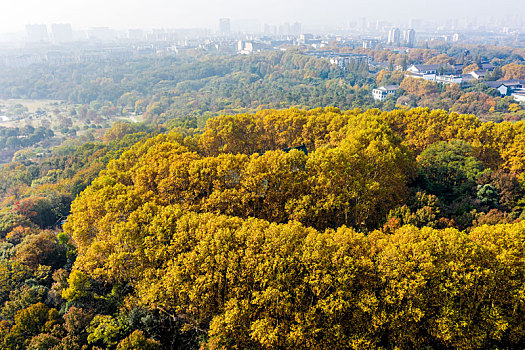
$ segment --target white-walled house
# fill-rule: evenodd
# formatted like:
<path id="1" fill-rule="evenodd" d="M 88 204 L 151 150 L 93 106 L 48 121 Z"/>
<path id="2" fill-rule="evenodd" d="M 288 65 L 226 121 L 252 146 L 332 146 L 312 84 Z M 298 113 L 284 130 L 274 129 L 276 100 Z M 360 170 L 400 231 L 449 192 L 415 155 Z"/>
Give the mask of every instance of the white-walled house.
<path id="1" fill-rule="evenodd" d="M 519 89 L 511 94 L 511 95 L 514 99 L 516 102 L 524 104 L 525 102 L 525 90 L 523 89 Z"/>
<path id="2" fill-rule="evenodd" d="M 407 70 L 408 72 L 416 74 L 437 74 L 440 67 L 440 65 L 435 64 L 437 65 L 411 65 Z"/>
<path id="3" fill-rule="evenodd" d="M 436 78 L 436 82 L 447 84 L 462 84 L 463 80 L 463 77 L 460 75 L 438 75 Z"/>
<path id="4" fill-rule="evenodd" d="M 487 71 L 485 70 L 476 70 L 478 71 L 473 71 L 469 73 L 469 74 L 473 76 L 476 80 L 483 79 L 487 73 Z"/>
<path id="5" fill-rule="evenodd" d="M 400 86 L 397 85 L 390 85 L 386 86 L 382 86 L 373 90 L 373 98 L 376 100 L 382 101 L 386 100 L 387 97 L 391 95 L 395 95 Z"/>
<path id="6" fill-rule="evenodd" d="M 434 82 L 436 82 L 437 78 L 438 77 L 436 73 L 409 73 L 404 75 L 406 76 L 404 77 L 408 77 L 416 79 L 422 79 Z"/>
<path id="7" fill-rule="evenodd" d="M 501 95 L 501 96 L 505 96 L 510 95 L 513 91 L 523 89 L 525 86 L 525 80 L 502 80 L 498 81 L 491 81 L 485 82 L 486 85 L 497 90 L 498 90 Z"/>

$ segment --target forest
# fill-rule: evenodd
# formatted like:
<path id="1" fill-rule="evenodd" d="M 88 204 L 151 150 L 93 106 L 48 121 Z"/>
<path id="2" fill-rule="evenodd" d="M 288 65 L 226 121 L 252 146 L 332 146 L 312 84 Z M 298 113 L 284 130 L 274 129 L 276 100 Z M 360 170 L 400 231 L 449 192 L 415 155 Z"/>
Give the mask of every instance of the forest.
<path id="1" fill-rule="evenodd" d="M 0 169 L 0 306 L 0 347 L 7 349 L 382 349 L 405 348 L 452 349 L 519 349 L 525 347 L 525 150 L 525 122 L 484 122 L 473 115 L 426 108 L 392 110 L 321 108 L 262 109 L 254 113 L 224 114 L 207 120 L 201 129 L 190 119 L 177 119 L 162 125 L 116 123 L 106 131 L 101 142 L 85 139 L 65 143 L 43 159 L 19 157 Z"/>
<path id="2" fill-rule="evenodd" d="M 402 69 L 397 71 L 395 66 L 406 69 L 407 65 L 425 63 L 447 65 L 457 63 L 465 64 L 465 72 L 475 70 L 484 62 L 489 62 L 497 68 L 484 80 L 513 79 L 525 79 L 523 50 L 501 47 L 450 46 L 437 49 L 413 49 L 408 53 L 396 53 L 386 50 L 353 50 L 366 54 L 373 60 L 389 64 L 389 68 L 375 72 L 362 65 L 353 65 L 343 70 L 330 64 L 329 60 L 310 56 L 306 50 L 295 49 L 257 53 L 249 56 L 230 55 L 214 56 L 198 51 L 186 56 L 146 57 L 117 61 L 70 64 L 60 66 L 40 64 L 22 68 L 0 67 L 0 98 L 48 99 L 65 101 L 88 109 L 82 113 L 95 120 L 113 115 L 133 113 L 143 116 L 148 123 L 161 124 L 173 119 L 194 118 L 201 128 L 208 118 L 224 114 L 252 113 L 262 109 L 298 107 L 307 109 L 331 106 L 345 110 L 354 108 L 392 110 L 398 108 L 424 107 L 449 110 L 462 114 L 471 113 L 486 121 L 517 121 L 525 118 L 525 110 L 509 96 L 503 97 L 495 90 L 477 81 L 465 86 L 450 85 L 406 78 Z M 372 88 L 387 84 L 401 84 L 397 97 L 381 102 L 372 99 Z M 466 58 L 462 52 L 466 50 L 472 50 Z M 78 113 L 69 117 L 77 118 Z"/>
<path id="3" fill-rule="evenodd" d="M 353 99 L 347 102 L 344 95 L 360 91 L 359 87 L 374 81 L 367 71 L 342 71 L 327 61 L 293 52 L 267 52 L 247 57 L 240 56 L 212 56 L 201 53 L 188 57 L 169 56 L 164 58 L 146 57 L 124 61 L 108 61 L 58 66 L 48 65 L 33 65 L 25 69 L 0 67 L 0 98 L 11 98 L 56 99 L 78 104 L 89 104 L 94 101 L 117 107 L 126 107 L 140 112 L 153 96 L 157 99 L 167 93 L 173 97 L 180 114 L 197 113 L 201 110 L 213 112 L 238 108 L 279 107 L 292 104 L 297 105 L 306 104 L 310 107 L 319 107 L 330 104 L 343 102 L 352 104 Z M 367 102 L 373 106 L 373 99 L 366 93 L 360 94 L 368 97 Z M 249 99 L 250 95 L 258 95 L 257 99 Z M 334 97 L 339 100 L 331 102 Z"/>
<path id="4" fill-rule="evenodd" d="M 407 53 L 378 49 L 349 49 L 332 46 L 331 51 L 365 53 L 374 61 L 389 65 L 389 69 L 370 70 L 362 64 L 343 69 L 295 48 L 243 56 L 224 55 L 214 56 L 198 51 L 183 55 L 60 65 L 37 64 L 22 68 L 0 67 L 0 99 L 15 99 L 0 108 L 12 121 L 0 127 L 0 275 L 0 349 L 98 350 L 103 349 L 525 349 L 525 111 L 521 104 L 478 81 L 469 85 L 446 85 L 404 77 L 407 64 L 465 64 L 465 72 L 489 62 L 496 67 L 484 80 L 525 79 L 524 51 L 516 47 L 448 45 L 413 49 Z M 380 102 L 372 99 L 371 89 L 384 84 L 400 84 L 398 94 Z M 30 113 L 17 99 L 53 100 L 48 107 Z"/>

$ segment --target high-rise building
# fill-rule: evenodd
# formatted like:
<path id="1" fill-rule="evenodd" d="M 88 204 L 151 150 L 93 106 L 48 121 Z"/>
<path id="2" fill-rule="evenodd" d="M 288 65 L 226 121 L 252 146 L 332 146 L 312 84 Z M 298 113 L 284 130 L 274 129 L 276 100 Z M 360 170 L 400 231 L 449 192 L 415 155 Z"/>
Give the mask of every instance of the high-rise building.
<path id="1" fill-rule="evenodd" d="M 27 38 L 28 42 L 38 43 L 39 42 L 47 42 L 49 41 L 49 37 L 47 29 L 47 26 L 44 24 L 27 24 L 26 26 L 26 30 Z"/>
<path id="2" fill-rule="evenodd" d="M 374 39 L 363 39 L 362 43 L 362 47 L 366 49 L 375 49 L 379 43 L 379 41 Z"/>
<path id="3" fill-rule="evenodd" d="M 388 38 L 388 44 L 395 45 L 395 44 L 399 44 L 400 40 L 400 32 L 399 28 L 393 28 L 389 31 Z"/>
<path id="4" fill-rule="evenodd" d="M 413 47 L 415 43 L 415 37 L 416 33 L 414 29 L 408 29 L 408 30 L 404 32 L 404 40 L 407 46 L 409 47 Z"/>
<path id="5" fill-rule="evenodd" d="M 220 18 L 219 21 L 219 32 L 222 34 L 229 34 L 231 30 L 230 18 Z"/>
<path id="6" fill-rule="evenodd" d="M 73 40 L 73 33 L 72 29 L 71 24 L 67 23 L 68 24 L 52 24 L 52 33 L 53 41 L 58 44 L 66 43 L 74 41 Z"/>

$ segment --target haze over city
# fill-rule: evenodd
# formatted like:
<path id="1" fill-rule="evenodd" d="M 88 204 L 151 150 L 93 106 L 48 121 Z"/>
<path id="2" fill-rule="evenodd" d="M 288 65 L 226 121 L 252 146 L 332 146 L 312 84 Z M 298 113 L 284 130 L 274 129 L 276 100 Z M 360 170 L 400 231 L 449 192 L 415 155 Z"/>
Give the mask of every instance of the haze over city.
<path id="1" fill-rule="evenodd" d="M 218 2 L 209 0 L 183 1 L 153 0 L 149 1 L 99 0 L 82 0 L 78 1 L 54 0 L 45 1 L 33 0 L 3 1 L 0 5 L 0 33 L 23 31 L 26 24 L 71 23 L 74 29 L 84 29 L 89 27 L 106 26 L 119 29 L 132 28 L 203 28 L 216 29 L 218 17 L 257 22 L 259 26 L 265 23 L 273 23 L 298 21 L 310 25 L 322 25 L 343 26 L 362 17 L 381 20 L 386 19 L 391 22 L 404 21 L 415 18 L 440 22 L 463 19 L 472 21 L 479 24 L 518 22 L 523 16 L 525 10 L 514 1 L 502 0 L 496 3 L 488 0 L 475 0 L 457 1 L 453 0 L 431 1 L 420 1 L 406 0 L 396 1 L 378 0 L 374 2 L 329 0 L 323 2 L 311 0 L 296 0 L 282 1 L 278 0 L 254 1 L 227 0 Z"/>

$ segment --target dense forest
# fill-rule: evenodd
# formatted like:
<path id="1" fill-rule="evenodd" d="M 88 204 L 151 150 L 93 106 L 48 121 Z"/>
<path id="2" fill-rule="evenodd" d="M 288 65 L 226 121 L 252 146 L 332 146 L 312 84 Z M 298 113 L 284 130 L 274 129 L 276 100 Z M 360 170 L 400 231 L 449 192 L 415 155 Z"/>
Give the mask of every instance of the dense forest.
<path id="1" fill-rule="evenodd" d="M 0 71 L 0 98 L 10 98 L 57 99 L 79 104 L 88 104 L 94 101 L 140 112 L 152 101 L 151 111 L 159 108 L 155 103 L 164 96 L 170 96 L 173 109 L 179 112 L 180 116 L 242 108 L 251 109 L 297 105 L 312 107 L 341 104 L 340 108 L 349 108 L 354 103 L 375 105 L 367 89 L 361 91 L 359 87 L 375 82 L 365 66 L 351 71 L 343 71 L 324 60 L 292 52 L 267 52 L 251 56 L 223 56 L 217 57 L 199 54 L 194 57 L 182 57 L 170 56 L 162 58 L 147 57 L 128 61 L 110 61 L 59 66 L 47 65 L 33 65 L 25 69 L 4 67 Z"/>
<path id="2" fill-rule="evenodd" d="M 210 118 L 202 129 L 181 120 L 160 126 L 117 123 L 105 133 L 102 142 L 81 139 L 60 146 L 45 158 L 20 157 L 0 170 L 2 210 L 0 214 L 0 319 L 1 347 L 8 349 L 257 349 L 293 348 L 306 349 L 422 348 L 443 349 L 519 349 L 525 347 L 525 228 L 522 220 L 525 215 L 525 122 L 483 122 L 472 115 L 422 108 L 388 110 L 330 108 L 263 110 L 256 112 Z"/>
<path id="3" fill-rule="evenodd" d="M 390 64 L 391 68 L 372 72 L 366 63 L 360 65 L 352 64 L 345 70 L 331 64 L 328 59 L 317 58 L 297 49 L 284 51 L 261 52 L 248 56 L 212 56 L 197 51 L 188 56 L 147 57 L 132 59 L 123 62 L 118 60 L 56 66 L 37 63 L 23 69 L 0 67 L 0 98 L 54 99 L 86 107 L 84 114 L 105 117 L 116 113 L 144 115 L 146 121 L 158 124 L 173 119 L 194 118 L 201 128 L 208 118 L 223 114 L 251 113 L 268 108 L 314 108 L 332 106 L 345 110 L 354 108 L 392 110 L 396 108 L 424 107 L 449 110 L 462 114 L 471 113 L 484 120 L 499 122 L 522 120 L 525 116 L 525 110 L 510 97 L 502 97 L 496 90 L 484 85 L 483 81 L 502 79 L 525 79 L 523 52 L 516 49 L 467 47 L 473 51 L 466 59 L 463 55 L 464 47 L 450 47 L 439 49 L 413 49 L 407 54 L 384 50 L 354 50 L 360 53 L 366 53 L 371 59 Z M 478 69 L 482 61 L 494 64 L 496 68 L 482 81 L 476 81 L 465 86 L 449 85 L 406 77 L 402 69 L 413 63 L 439 64 L 443 66 L 460 62 L 465 65 L 465 73 Z M 401 88 L 396 96 L 381 102 L 374 100 L 371 93 L 373 88 L 384 84 L 400 84 Z M 69 117 L 77 118 L 79 111 Z"/>

